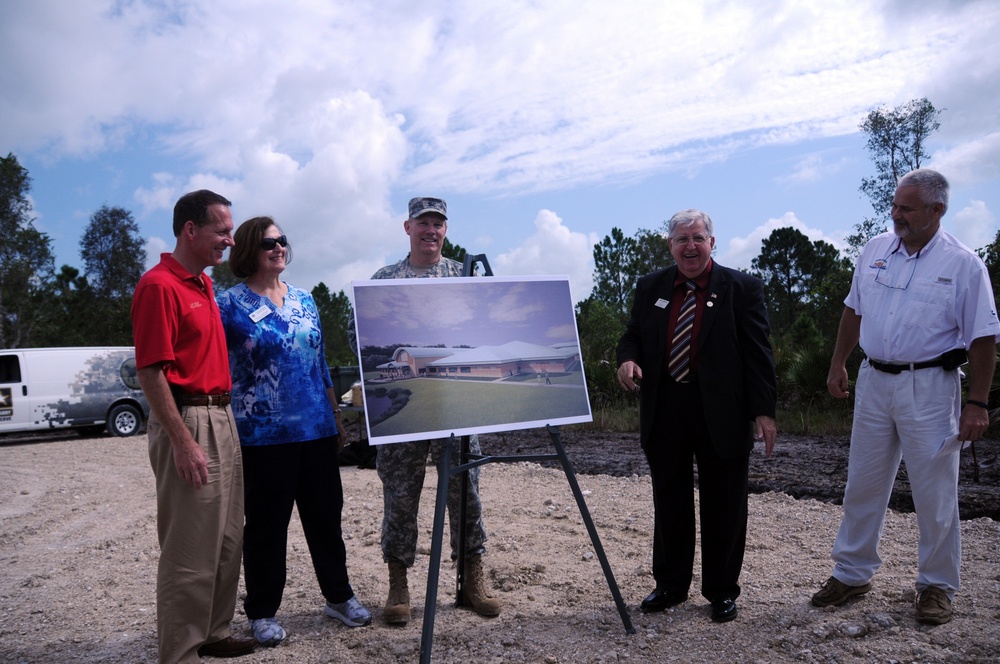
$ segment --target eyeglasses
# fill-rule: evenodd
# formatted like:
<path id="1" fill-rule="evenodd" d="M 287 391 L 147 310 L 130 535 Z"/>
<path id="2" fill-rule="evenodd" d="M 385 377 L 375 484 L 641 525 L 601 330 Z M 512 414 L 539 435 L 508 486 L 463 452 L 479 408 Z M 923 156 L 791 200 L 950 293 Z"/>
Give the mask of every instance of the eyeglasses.
<path id="1" fill-rule="evenodd" d="M 268 237 L 263 238 L 260 243 L 260 248 L 266 251 L 274 250 L 277 244 L 283 247 L 287 247 L 288 243 L 287 239 L 285 235 L 282 235 L 276 238 Z"/>
<path id="2" fill-rule="evenodd" d="M 881 285 L 891 289 L 905 290 L 908 286 L 913 277 L 915 270 L 916 262 L 920 255 L 922 249 L 919 250 L 912 260 L 907 261 L 910 266 L 909 273 L 905 282 L 901 286 L 885 282 L 888 277 L 883 275 L 888 272 L 891 260 L 899 251 L 901 244 L 901 239 L 895 249 L 883 259 L 875 264 L 876 271 L 875 282 Z"/>
<path id="3" fill-rule="evenodd" d="M 682 236 L 670 238 L 671 242 L 675 242 L 682 245 L 686 245 L 690 242 L 692 242 L 696 245 L 701 245 L 707 242 L 708 238 L 702 235 L 695 235 L 691 237 Z"/>

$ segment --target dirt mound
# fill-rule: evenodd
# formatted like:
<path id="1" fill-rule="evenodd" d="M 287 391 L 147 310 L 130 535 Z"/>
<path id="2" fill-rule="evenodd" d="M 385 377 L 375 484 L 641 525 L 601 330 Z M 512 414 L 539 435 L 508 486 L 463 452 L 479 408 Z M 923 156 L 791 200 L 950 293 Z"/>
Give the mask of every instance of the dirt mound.
<path id="1" fill-rule="evenodd" d="M 808 599 L 830 572 L 829 552 L 840 518 L 839 506 L 770 491 L 749 497 L 749 530 L 738 619 L 722 626 L 710 622 L 707 602 L 699 596 L 700 574 L 697 568 L 689 601 L 661 614 L 642 614 L 638 603 L 653 587 L 650 568 L 652 512 L 650 480 L 636 437 L 565 431 L 563 439 L 636 633 L 627 634 L 579 510 L 562 471 L 527 462 L 484 465 L 481 478 L 488 551 L 485 568 L 503 608 L 500 617 L 486 619 L 454 606 L 455 570 L 447 561 L 441 565 L 432 654 L 435 663 L 735 662 L 994 662 L 1000 651 L 997 522 L 986 518 L 963 521 L 963 579 L 952 623 L 931 629 L 915 622 L 913 604 L 917 530 L 914 514 L 890 511 L 881 548 L 885 561 L 871 593 L 838 609 L 816 609 Z M 143 436 L 128 438 L 69 439 L 0 446 L 0 662 L 135 663 L 156 660 L 155 587 L 157 557 L 154 484 Z M 388 627 L 381 618 L 389 582 L 379 545 L 382 504 L 381 484 L 375 470 L 341 467 L 345 497 L 343 528 L 353 589 L 376 617 L 369 627 L 350 629 L 327 617 L 297 514 L 292 516 L 287 547 L 288 582 L 277 617 L 289 634 L 285 642 L 238 660 L 252 663 L 417 662 L 420 652 L 437 473 L 428 469 L 420 510 L 417 561 L 409 576 L 414 618 L 406 627 Z M 832 501 L 842 488 L 847 443 L 839 440 L 784 440 L 770 461 L 755 453 L 752 473 L 758 490 L 768 482 L 813 493 L 819 485 Z M 548 454 L 553 450 L 544 430 L 482 437 L 485 450 L 493 454 Z M 238 600 L 233 629 L 244 634 L 248 625 Z"/>
<path id="2" fill-rule="evenodd" d="M 750 493 L 780 492 L 796 498 L 807 498 L 840 505 L 847 476 L 849 437 L 781 435 L 772 458 L 765 457 L 760 444 L 750 457 Z M 559 433 L 576 473 L 590 475 L 605 474 L 618 477 L 648 474 L 648 466 L 639 444 L 638 434 L 610 434 L 566 427 Z M 959 485 L 960 514 L 963 520 L 986 516 L 1000 522 L 1000 464 L 996 463 L 1000 442 L 993 440 L 982 440 L 975 445 L 975 461 L 972 448 L 962 451 Z M 479 436 L 484 453 L 498 456 L 520 454 L 543 454 L 553 450 L 548 434 L 543 430 L 529 430 Z M 904 512 L 912 512 L 914 507 L 904 464 L 901 464 L 889 508 Z"/>

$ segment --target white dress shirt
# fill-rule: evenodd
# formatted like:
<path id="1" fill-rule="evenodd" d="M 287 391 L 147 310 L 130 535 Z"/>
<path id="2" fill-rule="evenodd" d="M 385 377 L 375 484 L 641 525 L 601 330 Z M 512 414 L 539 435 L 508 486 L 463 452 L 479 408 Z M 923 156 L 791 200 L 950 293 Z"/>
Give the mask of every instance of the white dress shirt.
<path id="1" fill-rule="evenodd" d="M 911 255 L 894 232 L 886 232 L 870 240 L 860 254 L 845 305 L 861 316 L 860 346 L 868 356 L 878 361 L 897 363 L 912 363 L 932 360 L 953 349 L 968 348 L 974 339 L 990 335 L 1000 342 L 1000 328 L 988 273 L 981 258 L 944 230 L 940 229 L 921 250 Z"/>

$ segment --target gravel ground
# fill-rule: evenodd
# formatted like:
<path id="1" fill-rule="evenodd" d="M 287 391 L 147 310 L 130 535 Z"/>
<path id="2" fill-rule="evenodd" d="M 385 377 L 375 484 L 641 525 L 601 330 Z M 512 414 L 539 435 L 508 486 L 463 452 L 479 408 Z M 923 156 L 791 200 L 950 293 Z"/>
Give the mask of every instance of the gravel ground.
<path id="1" fill-rule="evenodd" d="M 432 653 L 435 662 L 819 662 L 1000 662 L 1000 563 L 996 467 L 983 462 L 979 486 L 966 477 L 972 460 L 963 458 L 963 587 L 956 600 L 956 620 L 939 628 L 918 625 L 912 609 L 917 530 L 912 513 L 890 511 L 882 551 L 885 562 L 869 595 L 836 610 L 810 607 L 808 597 L 830 573 L 829 551 L 841 514 L 835 502 L 846 467 L 845 440 L 780 437 L 778 454 L 768 461 L 755 452 L 752 473 L 757 493 L 750 498 L 751 519 L 739 619 L 721 626 L 709 622 L 707 601 L 697 596 L 664 614 L 642 615 L 637 605 L 652 587 L 649 565 L 652 518 L 649 478 L 635 437 L 566 430 L 562 436 L 637 633 L 627 634 L 562 470 L 524 462 L 487 465 L 480 479 L 489 541 L 487 568 L 504 612 L 491 620 L 454 607 L 454 568 L 442 564 Z M 157 556 L 153 480 L 142 436 L 128 439 L 77 437 L 0 445 L 0 662 L 155 662 L 154 586 Z M 372 626 L 351 630 L 325 617 L 297 516 L 293 516 L 288 555 L 289 579 L 279 615 L 290 637 L 277 648 L 261 649 L 242 662 L 411 662 L 418 661 L 436 473 L 429 472 L 421 514 L 421 554 L 410 578 L 416 616 L 407 626 L 390 628 L 380 621 L 388 580 L 378 545 L 382 490 L 374 470 L 344 467 L 345 527 L 352 581 L 359 597 L 376 614 Z M 550 452 L 545 431 L 483 436 L 484 451 L 493 454 Z M 247 629 L 239 605 L 233 629 Z M 904 475 L 899 483 L 902 510 L 907 496 Z M 995 447 L 983 444 L 979 459 L 989 458 Z"/>

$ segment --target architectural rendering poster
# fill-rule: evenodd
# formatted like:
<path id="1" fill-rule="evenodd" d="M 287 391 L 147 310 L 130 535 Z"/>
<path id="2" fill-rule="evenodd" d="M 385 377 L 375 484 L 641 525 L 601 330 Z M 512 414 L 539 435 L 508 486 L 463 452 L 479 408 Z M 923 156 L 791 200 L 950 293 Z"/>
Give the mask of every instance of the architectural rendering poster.
<path id="1" fill-rule="evenodd" d="M 353 281 L 354 308 L 368 435 L 374 445 L 592 421 L 568 277 L 478 277 Z"/>

